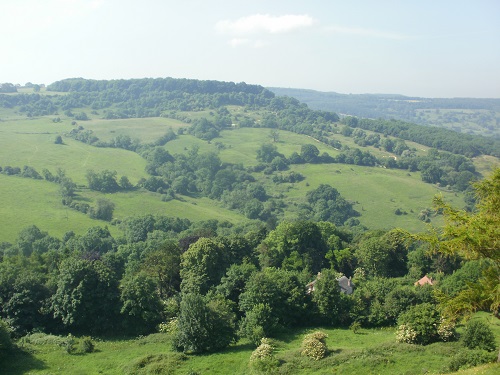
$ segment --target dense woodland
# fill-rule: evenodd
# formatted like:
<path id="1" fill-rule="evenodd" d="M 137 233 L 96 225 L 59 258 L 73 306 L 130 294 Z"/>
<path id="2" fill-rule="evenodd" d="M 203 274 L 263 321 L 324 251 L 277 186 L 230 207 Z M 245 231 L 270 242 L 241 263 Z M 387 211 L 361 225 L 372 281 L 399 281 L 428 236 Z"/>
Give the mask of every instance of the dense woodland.
<path id="1" fill-rule="evenodd" d="M 85 189 L 108 194 L 140 188 L 160 194 L 162 200 L 180 199 L 184 196 L 206 197 L 220 202 L 226 207 L 240 212 L 253 221 L 243 225 L 214 220 L 196 221 L 161 215 L 141 215 L 113 221 L 114 203 L 102 197 L 91 206 L 79 197 L 79 187 L 62 171 L 36 170 L 29 166 L 0 165 L 0 173 L 58 183 L 63 204 L 96 219 L 109 221 L 120 228 L 124 235 L 112 236 L 107 226 L 94 226 L 81 235 L 69 232 L 59 239 L 33 225 L 22 229 L 14 243 L 0 242 L 0 323 L 0 349 L 7 347 L 6 330 L 16 339 L 33 332 L 98 336 L 119 332 L 131 336 L 163 331 L 172 334 L 175 350 L 192 353 L 215 352 L 244 337 L 257 347 L 263 338 L 274 337 L 294 327 L 398 327 L 398 341 L 414 344 L 456 340 L 455 323 L 467 304 L 471 310 L 488 310 L 499 316 L 498 296 L 488 287 L 498 288 L 498 197 L 500 176 L 498 168 L 486 181 L 470 185 L 481 178 L 470 158 L 481 154 L 499 156 L 500 145 L 497 140 L 392 120 L 371 120 L 348 116 L 341 119 L 333 112 L 316 111 L 290 97 L 279 97 L 260 86 L 209 81 L 166 79 L 103 81 L 70 79 L 49 84 L 47 93 L 0 95 L 0 106 L 17 109 L 27 116 L 56 116 L 61 111 L 75 120 L 65 136 L 96 147 L 120 148 L 135 152 L 147 161 L 147 177 L 133 185 L 126 176 L 118 176 L 114 170 L 87 171 Z M 302 220 L 292 221 L 283 220 L 285 205 L 279 196 L 271 196 L 252 174 L 259 171 L 272 176 L 274 184 L 299 182 L 304 176 L 289 170 L 291 164 L 337 163 L 420 171 L 424 182 L 435 184 L 447 190 L 467 193 L 466 211 L 456 211 L 441 202 L 436 202 L 436 213 L 445 215 L 445 228 L 434 236 L 411 234 L 399 229 L 375 231 L 358 224 L 359 211 L 332 186 L 323 184 L 309 192 L 298 208 Z M 259 164 L 251 167 L 222 162 L 215 152 L 201 152 L 196 146 L 181 154 L 171 154 L 163 146 L 185 132 L 208 142 L 215 141 L 220 131 L 236 126 L 264 128 L 270 133 L 270 142 L 261 145 L 255 157 Z M 84 126 L 91 114 L 81 108 L 98 109 L 105 119 L 156 116 L 176 118 L 187 125 L 176 133 L 171 130 L 150 144 L 122 136 L 104 142 Z M 314 143 L 303 145 L 299 154 L 282 155 L 274 143 L 279 137 L 278 129 L 308 135 L 340 152 L 334 156 L 320 152 Z M 193 120 L 182 117 L 181 111 L 211 110 L 211 115 Z M 235 105 L 260 113 L 260 117 L 232 114 L 227 107 Z M 342 293 L 337 282 L 344 275 L 354 286 L 353 294 Z M 410 141 L 433 147 L 424 156 L 404 141 Z M 335 133 L 351 138 L 358 147 L 347 147 L 334 138 Z M 474 285 L 484 298 L 468 303 L 466 299 Z M 367 146 L 394 153 L 394 157 L 378 158 Z M 433 277 L 434 285 L 413 286 L 424 274 Z M 490 352 L 497 348 L 491 342 L 480 349 Z M 307 293 L 306 284 L 315 281 L 314 292 Z M 427 221 L 432 212 L 425 212 L 420 219 Z"/>
<path id="2" fill-rule="evenodd" d="M 468 215 L 436 202 L 451 222 L 437 238 L 435 233 L 421 236 L 410 235 L 400 230 L 355 233 L 326 221 L 281 222 L 273 231 L 258 225 L 244 228 L 214 221 L 195 223 L 171 217 L 149 215 L 130 218 L 122 223 L 125 236 L 115 239 L 106 228 L 94 227 L 82 235 L 67 233 L 61 238 L 55 238 L 33 226 L 23 229 L 14 244 L 2 244 L 0 271 L 1 315 L 15 338 L 37 330 L 55 334 L 100 335 L 118 331 L 134 335 L 152 333 L 159 328 L 174 335 L 174 348 L 193 353 L 218 351 L 242 336 L 258 345 L 262 337 L 274 337 L 287 328 L 305 326 L 344 326 L 381 327 L 399 324 L 399 341 L 419 344 L 455 340 L 454 323 L 457 311 L 470 312 L 479 309 L 490 309 L 498 316 L 499 306 L 495 291 L 488 288 L 498 279 L 498 189 L 500 182 L 500 169 L 492 178 L 477 186 L 479 212 Z M 354 287 L 354 294 L 342 293 L 336 279 L 347 274 Z M 422 275 L 432 275 L 434 285 L 413 286 Z M 480 347 L 487 352 L 496 349 L 492 340 Z M 314 290 L 307 294 L 306 284 L 316 279 Z M 469 301 L 471 290 L 484 296 Z M 441 249 L 437 252 L 429 251 L 437 245 Z M 475 232 L 480 226 L 485 232 Z M 464 247 L 457 253 L 457 245 Z"/>

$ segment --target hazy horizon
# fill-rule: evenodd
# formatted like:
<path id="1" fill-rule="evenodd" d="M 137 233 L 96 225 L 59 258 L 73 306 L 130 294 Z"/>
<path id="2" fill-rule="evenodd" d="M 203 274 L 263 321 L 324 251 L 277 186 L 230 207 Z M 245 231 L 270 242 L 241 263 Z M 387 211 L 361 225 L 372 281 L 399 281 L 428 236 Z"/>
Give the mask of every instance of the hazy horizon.
<path id="1" fill-rule="evenodd" d="M 171 1 L 145 0 L 139 2 L 128 0 L 3 0 L 0 5 L 0 30 L 5 37 L 0 40 L 3 56 L 0 62 L 0 81 L 23 85 L 28 82 L 49 84 L 65 78 L 114 79 L 167 77 L 242 82 L 270 87 L 295 88 L 346 94 L 399 94 L 407 96 L 436 97 L 500 98 L 500 49 L 496 48 L 500 43 L 500 2 L 494 0 L 397 2 L 391 1 L 322 1 L 306 2 L 295 0 L 254 1 L 202 0 Z"/>

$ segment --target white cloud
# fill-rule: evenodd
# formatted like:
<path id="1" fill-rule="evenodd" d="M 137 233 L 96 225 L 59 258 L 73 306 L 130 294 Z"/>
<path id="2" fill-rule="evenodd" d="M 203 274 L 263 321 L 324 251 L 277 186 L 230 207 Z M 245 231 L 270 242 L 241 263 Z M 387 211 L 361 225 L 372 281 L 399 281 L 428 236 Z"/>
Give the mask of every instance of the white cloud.
<path id="1" fill-rule="evenodd" d="M 406 35 L 394 33 L 371 29 L 353 27 L 333 26 L 329 26 L 325 28 L 326 31 L 336 33 L 338 34 L 353 35 L 365 37 L 382 38 L 386 39 L 401 40 L 409 39 L 410 37 Z"/>
<path id="2" fill-rule="evenodd" d="M 228 44 L 233 47 L 249 46 L 253 48 L 261 48 L 267 46 L 269 42 L 262 39 L 255 39 L 257 35 L 260 36 L 275 34 L 282 34 L 310 27 L 316 22 L 313 18 L 307 15 L 292 15 L 272 16 L 268 14 L 256 14 L 234 20 L 223 20 L 218 22 L 215 26 L 216 31 L 222 34 L 233 36 L 233 38 L 229 40 Z"/>
<path id="3" fill-rule="evenodd" d="M 261 40 L 257 40 L 253 43 L 253 47 L 256 48 L 261 48 L 267 46 L 269 43 L 265 41 Z"/>
<path id="4" fill-rule="evenodd" d="M 312 26 L 315 22 L 313 18 L 307 15 L 294 15 L 272 16 L 268 14 L 256 14 L 240 18 L 234 21 L 228 20 L 219 21 L 215 26 L 216 30 L 224 34 L 235 35 L 249 35 L 263 33 L 270 34 L 285 33 Z"/>
<path id="5" fill-rule="evenodd" d="M 230 45 L 233 47 L 237 47 L 243 45 L 248 44 L 252 41 L 250 39 L 244 38 L 233 38 L 229 41 L 229 45 Z"/>
<path id="6" fill-rule="evenodd" d="M 256 40 L 245 38 L 232 38 L 228 43 L 231 47 L 235 48 L 243 46 L 249 46 L 255 48 L 261 48 L 267 46 L 269 43 L 265 41 L 261 40 Z"/>

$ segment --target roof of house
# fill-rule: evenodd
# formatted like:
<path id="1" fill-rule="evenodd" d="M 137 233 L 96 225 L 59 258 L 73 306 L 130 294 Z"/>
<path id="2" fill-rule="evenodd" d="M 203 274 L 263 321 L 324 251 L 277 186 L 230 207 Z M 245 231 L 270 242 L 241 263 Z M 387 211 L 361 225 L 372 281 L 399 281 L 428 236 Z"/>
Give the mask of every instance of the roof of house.
<path id="1" fill-rule="evenodd" d="M 415 286 L 419 285 L 422 286 L 426 284 L 433 285 L 433 280 L 426 275 L 414 283 Z"/>
<path id="2" fill-rule="evenodd" d="M 337 281 L 340 288 L 341 292 L 348 294 L 350 294 L 353 292 L 353 288 L 354 286 L 350 278 L 345 277 L 347 276 L 343 276 L 339 278 L 338 277 Z M 306 292 L 307 294 L 311 294 L 315 289 L 315 285 L 317 281 L 321 278 L 321 273 L 319 272 L 315 280 L 312 281 L 306 285 Z"/>

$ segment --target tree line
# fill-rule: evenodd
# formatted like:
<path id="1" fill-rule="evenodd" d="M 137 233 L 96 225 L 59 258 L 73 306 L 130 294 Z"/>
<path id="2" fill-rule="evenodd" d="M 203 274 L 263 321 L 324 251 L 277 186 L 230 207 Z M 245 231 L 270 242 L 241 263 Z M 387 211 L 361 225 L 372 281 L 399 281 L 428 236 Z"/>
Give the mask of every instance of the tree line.
<path id="1" fill-rule="evenodd" d="M 211 221 L 194 223 L 187 220 L 157 215 L 134 216 L 122 222 L 123 236 L 114 238 L 106 228 L 94 227 L 79 235 L 69 232 L 59 239 L 33 226 L 23 229 L 14 243 L 0 243 L 0 349 L 4 349 L 6 325 L 16 338 L 34 330 L 59 334 L 100 335 L 119 330 L 130 335 L 145 334 L 159 330 L 171 332 L 176 350 L 192 353 L 213 352 L 224 348 L 238 338 L 246 338 L 257 347 L 263 338 L 273 337 L 288 329 L 301 326 L 343 326 L 372 327 L 397 326 L 397 341 L 424 345 L 437 341 L 456 340 L 455 323 L 460 314 L 483 309 L 499 314 L 495 290 L 498 286 L 498 200 L 500 169 L 490 177 L 474 186 L 479 199 L 478 211 L 468 214 L 452 208 L 438 199 L 435 209 L 442 209 L 449 223 L 441 229 L 415 235 L 400 230 L 356 232 L 324 221 L 283 221 L 273 230 L 257 225 L 235 227 L 226 222 Z M 466 332 L 463 343 L 468 347 L 488 351 L 495 350 L 494 336 L 481 326 L 469 328 L 481 333 Z M 351 294 L 342 292 L 340 281 L 343 277 L 354 290 Z M 432 277 L 426 286 L 415 283 L 423 274 Z M 478 352 L 482 359 L 492 357 Z"/>
<path id="2" fill-rule="evenodd" d="M 94 110 L 104 110 L 103 118 L 114 118 L 176 116 L 172 111 L 194 111 L 218 108 L 229 105 L 244 106 L 253 110 L 265 110 L 266 114 L 259 123 L 248 118 L 242 122 L 244 126 L 254 126 L 283 129 L 309 135 L 321 140 L 324 131 L 331 131 L 331 126 L 340 119 L 335 113 L 310 109 L 304 104 L 293 98 L 277 96 L 260 86 L 241 83 L 164 78 L 151 79 L 99 81 L 80 79 L 71 79 L 55 82 L 47 87 L 47 91 L 54 90 L 54 95 L 27 94 L 9 95 L 0 95 L 0 105 L 9 108 L 18 106 L 20 111 L 30 116 L 49 115 L 62 111 L 70 111 L 75 108 L 90 107 Z M 471 157 L 483 154 L 498 156 L 499 143 L 495 139 L 463 134 L 440 128 L 421 126 L 397 120 L 376 120 L 348 118 L 350 125 L 415 142 L 439 149 Z M 64 91 L 66 95 L 57 95 L 57 91 Z"/>

